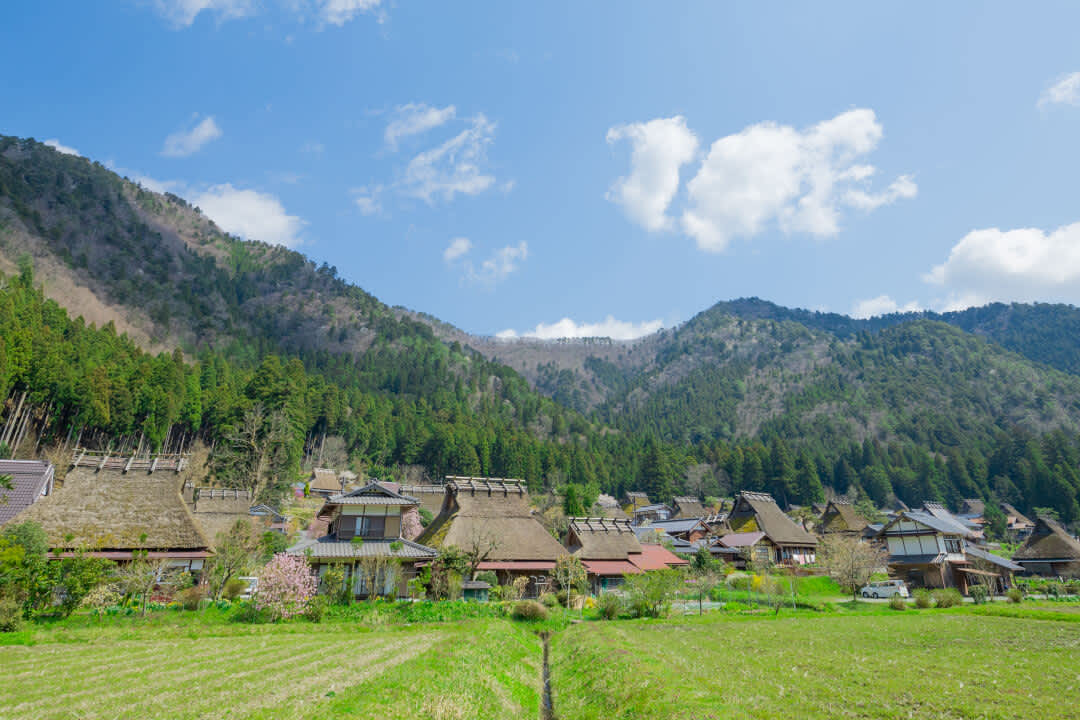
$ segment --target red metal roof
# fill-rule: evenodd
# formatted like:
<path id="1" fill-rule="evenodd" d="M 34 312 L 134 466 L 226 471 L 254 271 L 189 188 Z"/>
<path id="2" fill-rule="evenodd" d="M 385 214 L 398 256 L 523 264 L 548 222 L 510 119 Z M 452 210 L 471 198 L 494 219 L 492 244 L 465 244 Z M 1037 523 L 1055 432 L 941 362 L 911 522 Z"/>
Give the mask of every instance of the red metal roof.
<path id="1" fill-rule="evenodd" d="M 631 562 L 623 560 L 587 560 L 582 562 L 589 574 L 601 576 L 620 576 L 626 574 L 638 574 L 643 571 Z"/>
<path id="2" fill-rule="evenodd" d="M 684 566 L 690 563 L 686 560 L 679 557 L 662 546 L 658 545 L 641 543 L 642 551 L 641 555 L 633 554 L 628 557 L 629 561 L 642 570 L 660 570 L 676 566 Z"/>
<path id="3" fill-rule="evenodd" d="M 477 570 L 506 570 L 529 571 L 553 570 L 555 566 L 555 562 L 551 561 L 483 561 L 478 564 Z"/>

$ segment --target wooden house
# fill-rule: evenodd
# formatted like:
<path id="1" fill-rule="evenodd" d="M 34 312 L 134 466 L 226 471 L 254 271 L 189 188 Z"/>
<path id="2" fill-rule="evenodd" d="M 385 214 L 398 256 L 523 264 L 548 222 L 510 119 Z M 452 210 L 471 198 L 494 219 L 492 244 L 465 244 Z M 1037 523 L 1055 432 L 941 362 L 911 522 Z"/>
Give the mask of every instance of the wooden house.
<path id="1" fill-rule="evenodd" d="M 595 594 L 619 586 L 625 575 L 641 573 L 641 569 L 630 560 L 632 556 L 642 556 L 642 546 L 635 534 L 634 528 L 628 520 L 601 518 L 571 518 L 564 544 L 567 550 L 580 558 L 588 574 L 591 591 Z"/>
<path id="2" fill-rule="evenodd" d="M 86 550 L 92 555 L 124 563 L 145 552 L 148 558 L 166 560 L 170 568 L 184 569 L 197 574 L 211 553 L 211 544 L 181 496 L 182 474 L 173 470 L 150 472 L 142 470 L 123 471 L 124 463 L 117 468 L 75 467 L 68 471 L 62 487 L 20 512 L 13 522 L 34 521 L 45 530 L 54 558 L 79 550 Z"/>
<path id="3" fill-rule="evenodd" d="M 1011 536 L 1019 542 L 1022 542 L 1027 539 L 1035 528 L 1035 524 L 1012 505 L 1008 503 L 1001 503 L 1001 509 L 1006 518 L 1006 527 Z"/>
<path id="4" fill-rule="evenodd" d="M 764 532 L 759 530 L 739 533 L 729 533 L 718 538 L 716 544 L 728 551 L 725 559 L 739 570 L 745 570 L 751 565 L 760 568 L 767 567 L 775 562 L 776 548 Z"/>
<path id="5" fill-rule="evenodd" d="M 633 509 L 633 522 L 638 525 L 670 519 L 674 512 L 672 508 L 665 504 L 651 504 Z"/>
<path id="6" fill-rule="evenodd" d="M 681 519 L 698 518 L 702 518 L 709 514 L 709 510 L 705 507 L 699 498 L 690 496 L 675 496 L 673 500 L 674 511 L 671 517 Z"/>
<path id="7" fill-rule="evenodd" d="M 328 523 L 328 532 L 321 537 L 305 539 L 290 548 L 287 553 L 306 557 L 321 579 L 331 567 L 341 567 L 345 582 L 356 597 L 367 597 L 373 592 L 365 565 L 380 559 L 393 560 L 400 564 L 401 571 L 396 578 L 385 570 L 376 581 L 375 592 L 379 595 L 407 597 L 407 582 L 415 576 L 417 563 L 429 562 L 437 557 L 437 550 L 409 539 L 419 528 L 417 513 L 420 500 L 400 493 L 392 485 L 373 482 L 358 489 L 328 497 L 316 517 Z"/>
<path id="8" fill-rule="evenodd" d="M 661 531 L 672 537 L 680 538 L 692 543 L 705 538 L 711 534 L 711 527 L 700 518 L 687 518 L 685 519 L 678 519 L 658 520 L 641 526 Z"/>
<path id="9" fill-rule="evenodd" d="M 327 468 L 315 468 L 310 475 L 308 482 L 308 489 L 310 494 L 325 497 L 344 493 L 345 489 L 345 478 L 341 477 L 335 470 Z"/>
<path id="10" fill-rule="evenodd" d="M 954 587 L 967 594 L 973 585 L 990 583 L 995 590 L 1002 590 L 1010 585 L 1013 573 L 1020 570 L 1020 566 L 1004 558 L 994 555 L 976 544 L 976 534 L 971 527 L 936 503 L 927 503 L 924 509 L 904 511 L 884 525 L 879 536 L 884 539 L 889 554 L 888 565 L 890 576 L 903 580 L 911 587 Z"/>
<path id="11" fill-rule="evenodd" d="M 635 491 L 626 491 L 624 498 L 624 505 L 628 508 L 628 512 L 632 512 L 638 508 L 645 507 L 652 504 L 649 499 L 646 493 Z"/>
<path id="12" fill-rule="evenodd" d="M 417 539 L 419 543 L 438 549 L 453 546 L 465 551 L 475 548 L 487 556 L 476 569 L 494 571 L 501 584 L 507 584 L 517 577 L 527 577 L 530 581 L 528 592 L 532 594 L 549 585 L 556 559 L 567 553 L 566 549 L 544 528 L 532 514 L 524 481 L 518 480 L 449 476 L 446 483 L 446 493 L 440 512 Z"/>
<path id="13" fill-rule="evenodd" d="M 1033 530 L 1024 543 L 1013 555 L 1013 561 L 1023 567 L 1024 571 L 1031 574 L 1054 577 L 1080 577 L 1080 542 L 1055 520 L 1041 516 L 1036 519 Z"/>
<path id="14" fill-rule="evenodd" d="M 50 463 L 41 461 L 11 460 L 0 460 L 0 475 L 6 475 L 11 479 L 11 489 L 0 487 L 0 526 L 2 526 L 21 512 L 39 500 L 50 495 L 54 489 L 55 467 Z"/>
<path id="15" fill-rule="evenodd" d="M 773 550 L 773 563 L 781 565 L 801 565 L 814 563 L 816 558 L 817 538 L 798 525 L 781 510 L 771 495 L 757 492 L 741 492 L 735 497 L 734 505 L 727 518 L 727 524 L 733 533 L 742 533 L 763 532 Z"/>
<path id="16" fill-rule="evenodd" d="M 864 534 L 869 523 L 855 508 L 850 502 L 834 499 L 827 503 L 818 523 L 816 531 L 820 534 L 840 533 L 846 535 L 860 537 Z"/>

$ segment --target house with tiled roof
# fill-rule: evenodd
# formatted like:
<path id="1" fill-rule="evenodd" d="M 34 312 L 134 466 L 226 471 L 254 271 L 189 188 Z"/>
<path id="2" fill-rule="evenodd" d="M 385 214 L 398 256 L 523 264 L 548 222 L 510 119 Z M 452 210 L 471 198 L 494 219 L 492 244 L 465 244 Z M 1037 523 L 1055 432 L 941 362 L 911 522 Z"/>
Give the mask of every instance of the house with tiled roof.
<path id="1" fill-rule="evenodd" d="M 0 527 L 31 505 L 52 493 L 54 486 L 55 468 L 51 463 L 34 460 L 0 460 L 0 476 L 7 476 L 10 480 L 10 488 L 0 485 Z"/>
<path id="2" fill-rule="evenodd" d="M 420 530 L 418 509 L 419 499 L 399 493 L 395 485 L 372 482 L 358 489 L 328 497 L 316 517 L 328 524 L 326 534 L 316 538 L 305 538 L 289 549 L 287 553 L 305 557 L 319 577 L 323 578 L 330 569 L 336 567 L 343 571 L 345 585 L 357 597 L 366 597 L 372 594 L 407 597 L 407 582 L 415 576 L 417 564 L 434 560 L 439 552 L 435 549 L 414 541 Z M 402 568 L 395 578 L 393 573 L 386 572 L 375 579 L 373 588 L 370 575 L 364 570 L 365 561 L 372 558 L 393 560 Z"/>

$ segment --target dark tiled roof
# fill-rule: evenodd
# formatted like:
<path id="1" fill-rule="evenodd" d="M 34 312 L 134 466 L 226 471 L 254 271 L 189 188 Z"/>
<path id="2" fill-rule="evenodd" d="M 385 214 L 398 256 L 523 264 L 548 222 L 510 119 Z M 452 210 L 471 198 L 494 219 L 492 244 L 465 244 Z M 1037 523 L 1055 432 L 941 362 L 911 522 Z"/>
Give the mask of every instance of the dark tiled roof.
<path id="1" fill-rule="evenodd" d="M 0 475 L 7 475 L 11 477 L 13 488 L 9 490 L 0 488 L 0 525 L 2 525 L 40 498 L 47 487 L 51 490 L 51 485 L 54 475 L 53 464 L 39 461 L 0 460 Z"/>
<path id="2" fill-rule="evenodd" d="M 367 540 L 362 543 L 342 542 L 333 540 L 329 535 L 314 541 L 308 540 L 295 545 L 287 550 L 289 554 L 306 556 L 314 559 L 355 558 L 385 556 L 413 559 L 429 559 L 437 557 L 438 553 L 433 549 L 408 540 L 401 539 L 395 540 L 389 539 Z M 401 548 L 395 551 L 391 546 L 394 542 L 401 543 Z"/>
<path id="3" fill-rule="evenodd" d="M 1016 572 L 1024 570 L 1021 566 L 1006 558 L 996 555 L 979 547 L 968 545 L 965 549 L 965 554 L 982 561 L 988 562 L 1005 569 Z"/>

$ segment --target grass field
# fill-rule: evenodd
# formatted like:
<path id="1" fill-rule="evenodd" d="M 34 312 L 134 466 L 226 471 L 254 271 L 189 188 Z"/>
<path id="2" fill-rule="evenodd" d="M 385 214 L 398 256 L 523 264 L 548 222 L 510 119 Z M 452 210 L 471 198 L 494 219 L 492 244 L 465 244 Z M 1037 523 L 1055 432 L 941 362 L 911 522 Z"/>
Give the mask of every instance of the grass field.
<path id="1" fill-rule="evenodd" d="M 555 629 L 551 642 L 552 683 L 556 716 L 562 720 L 597 718 L 1031 718 L 1080 718 L 1080 614 L 1073 605 L 994 605 L 959 609 L 899 612 L 860 603 L 848 610 L 751 615 L 718 613 L 659 621 L 587 621 L 567 627 L 563 620 L 532 627 L 497 618 L 401 624 L 382 611 L 315 624 L 249 625 L 227 622 L 223 616 L 163 613 L 98 621 L 83 617 L 0 637 L 0 719 L 50 718 L 302 718 L 487 719 L 540 717 L 542 645 L 534 629 Z"/>
<path id="2" fill-rule="evenodd" d="M 1073 622 L 1021 619 L 968 612 L 912 611 L 831 617 L 799 617 L 742 621 L 714 619 L 612 623 L 570 627 L 552 640 L 552 678 L 555 708 L 560 718 L 695 718 L 1080 718 L 1080 626 Z"/>

